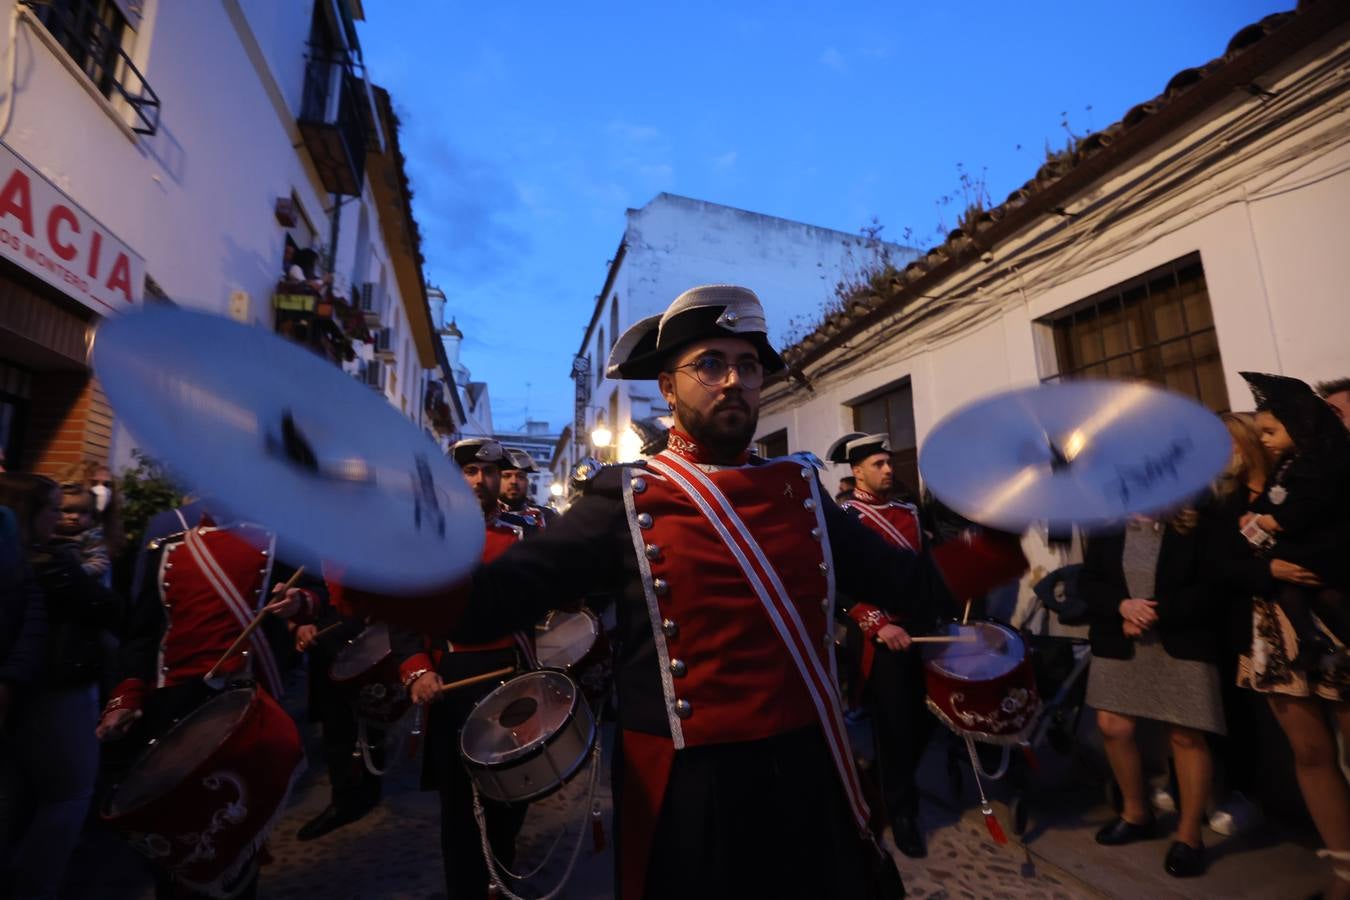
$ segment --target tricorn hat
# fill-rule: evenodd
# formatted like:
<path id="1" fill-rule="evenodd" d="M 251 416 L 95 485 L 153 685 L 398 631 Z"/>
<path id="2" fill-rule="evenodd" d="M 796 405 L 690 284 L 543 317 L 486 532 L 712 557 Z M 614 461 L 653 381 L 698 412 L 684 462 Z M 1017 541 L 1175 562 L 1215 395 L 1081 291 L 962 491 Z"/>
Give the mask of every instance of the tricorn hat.
<path id="1" fill-rule="evenodd" d="M 878 453 L 890 453 L 889 435 L 883 434 L 867 434 L 859 432 L 850 432 L 833 443 L 827 452 L 827 458 L 830 462 L 856 465 L 868 457 Z"/>
<path id="2" fill-rule="evenodd" d="M 498 467 L 504 471 L 510 469 L 519 469 L 528 472 L 537 472 L 538 468 L 534 460 L 527 451 L 519 448 L 503 448 L 504 458 Z"/>
<path id="3" fill-rule="evenodd" d="M 663 314 L 642 319 L 622 334 L 611 351 L 606 371 L 608 378 L 646 380 L 656 378 L 671 353 L 692 342 L 703 339 L 732 337 L 746 340 L 754 346 L 767 375 L 786 368 L 783 360 L 768 340 L 765 315 L 759 299 L 751 289 L 733 285 L 706 285 L 692 288 L 679 295 Z"/>
<path id="4" fill-rule="evenodd" d="M 458 466 L 462 467 L 471 463 L 488 463 L 501 464 L 505 456 L 505 452 L 500 443 L 491 438 L 469 438 L 456 442 L 451 448 L 451 455 Z"/>

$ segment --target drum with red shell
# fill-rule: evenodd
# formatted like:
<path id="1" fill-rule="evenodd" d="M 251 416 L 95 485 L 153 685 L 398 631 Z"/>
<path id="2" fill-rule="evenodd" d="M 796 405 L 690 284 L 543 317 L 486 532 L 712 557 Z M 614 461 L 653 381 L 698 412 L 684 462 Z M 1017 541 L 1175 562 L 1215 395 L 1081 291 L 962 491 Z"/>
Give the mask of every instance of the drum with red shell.
<path id="1" fill-rule="evenodd" d="M 1002 624 L 988 621 L 976 621 L 963 625 L 951 622 L 939 629 L 938 634 L 966 638 L 960 642 L 926 644 L 923 651 L 928 706 L 943 723 L 959 734 L 987 742 L 1010 744 L 1023 742 L 1041 706 L 1026 645 L 1018 632 Z"/>
<path id="2" fill-rule="evenodd" d="M 400 680 L 397 662 L 392 653 L 387 624 L 380 622 L 367 627 L 336 654 L 329 670 L 329 677 L 336 686 L 350 691 L 357 716 L 368 721 L 387 724 L 395 722 L 405 714 L 412 704 Z"/>
<path id="3" fill-rule="evenodd" d="M 150 745 L 108 797 L 101 816 L 128 836 L 132 846 L 189 888 L 215 897 L 227 897 L 246 882 L 257 863 L 256 853 L 284 806 L 294 779 L 303 768 L 303 744 L 293 720 L 272 697 L 255 687 L 234 688 L 214 696 Z"/>

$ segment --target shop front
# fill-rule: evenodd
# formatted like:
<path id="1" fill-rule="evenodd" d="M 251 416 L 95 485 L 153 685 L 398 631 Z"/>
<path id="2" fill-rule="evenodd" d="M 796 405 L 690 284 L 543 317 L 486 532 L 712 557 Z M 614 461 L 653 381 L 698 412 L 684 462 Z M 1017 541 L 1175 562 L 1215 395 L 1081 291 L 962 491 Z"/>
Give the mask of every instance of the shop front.
<path id="1" fill-rule="evenodd" d="M 6 468 L 52 474 L 73 463 L 89 459 L 107 462 L 113 429 L 111 409 L 87 365 L 94 326 L 103 317 L 133 309 L 141 303 L 145 280 L 145 262 L 118 237 L 6 145 L 0 144 L 0 448 Z"/>

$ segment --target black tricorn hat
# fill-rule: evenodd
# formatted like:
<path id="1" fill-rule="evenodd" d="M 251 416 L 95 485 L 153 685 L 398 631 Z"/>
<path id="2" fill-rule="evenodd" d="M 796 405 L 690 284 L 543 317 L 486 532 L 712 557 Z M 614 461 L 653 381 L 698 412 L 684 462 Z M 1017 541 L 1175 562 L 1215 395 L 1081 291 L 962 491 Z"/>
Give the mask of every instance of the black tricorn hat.
<path id="1" fill-rule="evenodd" d="M 460 467 L 473 463 L 491 463 L 500 464 L 504 461 L 505 453 L 500 443 L 491 438 L 468 438 L 457 442 L 452 446 L 450 455 Z"/>
<path id="2" fill-rule="evenodd" d="M 503 471 L 517 469 L 529 472 L 537 472 L 538 468 L 534 460 L 527 451 L 519 448 L 503 447 L 504 456 L 498 467 Z"/>
<path id="3" fill-rule="evenodd" d="M 784 361 L 768 341 L 766 319 L 759 298 L 751 289 L 733 285 L 704 285 L 687 290 L 678 296 L 663 314 L 642 319 L 623 333 L 612 348 L 606 371 L 607 376 L 614 379 L 650 380 L 657 377 L 671 353 L 697 340 L 731 337 L 743 339 L 753 344 L 767 375 L 785 369 Z"/>
<path id="4" fill-rule="evenodd" d="M 867 458 L 878 453 L 889 453 L 891 449 L 888 434 L 867 434 L 859 432 L 850 432 L 833 443 L 827 452 L 827 459 L 831 462 L 855 465 Z"/>

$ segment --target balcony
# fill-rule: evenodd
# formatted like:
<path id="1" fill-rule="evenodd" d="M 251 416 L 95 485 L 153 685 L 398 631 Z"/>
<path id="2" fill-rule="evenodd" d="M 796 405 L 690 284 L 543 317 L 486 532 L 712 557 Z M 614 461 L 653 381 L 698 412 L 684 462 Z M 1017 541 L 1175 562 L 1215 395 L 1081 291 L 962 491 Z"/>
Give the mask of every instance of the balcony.
<path id="1" fill-rule="evenodd" d="M 367 123 L 368 111 L 364 82 L 357 78 L 349 62 L 316 55 L 307 63 L 301 112 L 298 123 L 304 141 L 326 190 L 337 195 L 359 196 L 362 188 L 370 130 Z"/>

